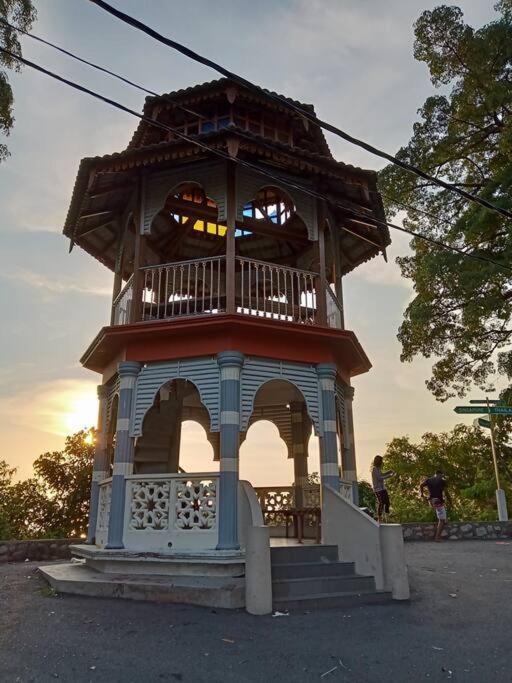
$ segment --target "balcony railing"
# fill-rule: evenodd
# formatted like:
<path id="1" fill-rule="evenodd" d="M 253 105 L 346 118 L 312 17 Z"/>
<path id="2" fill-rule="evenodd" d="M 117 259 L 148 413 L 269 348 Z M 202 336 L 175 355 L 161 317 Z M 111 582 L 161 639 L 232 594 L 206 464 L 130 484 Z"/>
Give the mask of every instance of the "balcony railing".
<path id="1" fill-rule="evenodd" d="M 316 273 L 245 258 L 238 257 L 236 261 L 237 265 L 236 282 L 236 300 L 238 312 L 279 320 L 307 324 L 315 324 L 315 318 L 317 311 L 317 296 L 315 288 L 315 282 L 318 277 Z"/>
<path id="2" fill-rule="evenodd" d="M 128 280 L 126 284 L 114 300 L 112 306 L 112 310 L 111 325 L 121 325 L 128 324 L 130 321 L 133 292 L 133 275 Z"/>
<path id="3" fill-rule="evenodd" d="M 144 268 L 144 273 L 142 297 L 143 302 L 142 311 L 142 321 L 155 320 L 202 314 L 215 314 L 225 310 L 226 298 L 225 256 L 216 258 L 200 259 L 179 262 Z"/>
<path id="4" fill-rule="evenodd" d="M 226 260 L 225 255 L 146 267 L 141 269 L 140 300 L 140 310 L 136 321 L 133 315 L 134 277 L 130 278 L 112 304 L 112 325 L 121 325 L 140 320 L 145 321 L 167 320 L 186 316 L 211 315 L 227 311 L 228 290 Z M 342 308 L 329 283 L 321 283 L 318 273 L 236 256 L 234 266 L 234 310 L 241 314 L 307 325 L 326 324 L 330 327 L 342 329 Z M 318 287 L 322 290 L 321 296 L 325 297 L 325 322 L 321 322 Z"/>

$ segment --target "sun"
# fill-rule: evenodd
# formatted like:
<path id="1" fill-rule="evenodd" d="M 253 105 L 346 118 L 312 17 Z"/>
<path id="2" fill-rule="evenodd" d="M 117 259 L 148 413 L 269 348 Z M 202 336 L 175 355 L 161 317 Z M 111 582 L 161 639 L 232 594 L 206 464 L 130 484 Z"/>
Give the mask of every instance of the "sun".
<path id="1" fill-rule="evenodd" d="M 76 394 L 70 396 L 66 406 L 66 410 L 61 417 L 67 434 L 73 434 L 83 429 L 89 429 L 95 425 L 97 421 L 98 403 L 96 395 L 93 392 L 85 394 Z"/>

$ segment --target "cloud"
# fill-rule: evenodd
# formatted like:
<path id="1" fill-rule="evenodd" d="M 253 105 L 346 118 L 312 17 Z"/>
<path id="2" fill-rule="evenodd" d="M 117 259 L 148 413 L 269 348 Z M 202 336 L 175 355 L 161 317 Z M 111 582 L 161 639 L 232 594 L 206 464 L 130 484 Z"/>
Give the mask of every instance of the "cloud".
<path id="1" fill-rule="evenodd" d="M 98 287 L 94 285 L 83 285 L 68 281 L 63 280 L 62 277 L 50 278 L 46 276 L 24 268 L 18 268 L 12 271 L 0 273 L 0 278 L 13 282 L 41 290 L 49 295 L 54 295 L 67 294 L 71 292 L 95 296 L 111 296 L 111 289 L 104 287 Z"/>

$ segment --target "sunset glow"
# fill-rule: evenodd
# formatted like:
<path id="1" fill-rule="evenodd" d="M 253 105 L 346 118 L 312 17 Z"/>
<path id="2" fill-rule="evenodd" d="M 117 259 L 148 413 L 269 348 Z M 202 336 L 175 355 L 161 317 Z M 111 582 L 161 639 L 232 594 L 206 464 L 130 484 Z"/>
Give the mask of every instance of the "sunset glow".
<path id="1" fill-rule="evenodd" d="M 95 425 L 97 420 L 98 403 L 95 394 L 85 393 L 77 394 L 69 398 L 69 402 L 66 407 L 67 409 L 62 416 L 62 421 L 66 434 L 72 434 L 82 429 L 88 429 Z"/>

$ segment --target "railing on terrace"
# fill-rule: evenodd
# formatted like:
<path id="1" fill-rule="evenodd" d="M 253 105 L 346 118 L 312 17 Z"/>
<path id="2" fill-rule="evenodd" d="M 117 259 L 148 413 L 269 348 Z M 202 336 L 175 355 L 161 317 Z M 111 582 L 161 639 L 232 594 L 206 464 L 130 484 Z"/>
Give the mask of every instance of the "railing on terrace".
<path id="1" fill-rule="evenodd" d="M 142 320 L 168 319 L 183 316 L 210 314 L 218 313 L 225 310 L 226 297 L 225 256 L 212 258 L 198 259 L 143 268 L 144 275 L 142 296 L 143 300 Z"/>
<path id="2" fill-rule="evenodd" d="M 237 267 L 236 300 L 239 312 L 247 314 L 285 321 L 308 324 L 315 324 L 315 319 L 317 308 L 315 281 L 318 277 L 316 273 L 245 258 L 237 257 L 236 261 Z"/>
<path id="3" fill-rule="evenodd" d="M 330 328 L 343 329 L 343 312 L 342 305 L 333 291 L 332 286 L 325 281 L 324 286 L 326 293 L 327 324 Z"/>
<path id="4" fill-rule="evenodd" d="M 225 312 L 227 300 L 226 265 L 226 256 L 221 256 L 150 266 L 142 269 L 141 300 L 140 320 L 144 321 L 165 320 L 186 316 L 209 315 Z M 235 263 L 234 301 L 236 313 L 289 322 L 310 325 L 320 324 L 318 318 L 318 288 L 320 280 L 318 273 L 236 256 Z M 114 301 L 112 308 L 112 325 L 122 325 L 131 322 L 134 286 L 132 276 Z M 327 325 L 338 329 L 342 328 L 342 308 L 330 285 L 324 282 L 321 286 L 326 301 Z"/>
<path id="5" fill-rule="evenodd" d="M 132 275 L 114 300 L 112 306 L 112 310 L 111 325 L 121 325 L 128 324 L 130 321 L 133 292 L 133 277 Z"/>
<path id="6" fill-rule="evenodd" d="M 295 486 L 279 486 L 277 487 L 260 487 L 254 488 L 260 504 L 266 526 L 285 526 L 285 518 L 282 512 L 286 510 L 291 510 L 295 508 Z M 321 506 L 319 485 L 309 485 L 302 488 L 302 507 L 307 508 L 318 508 Z M 340 483 L 340 494 L 347 500 L 353 503 L 353 486 L 351 482 L 341 480 Z"/>

